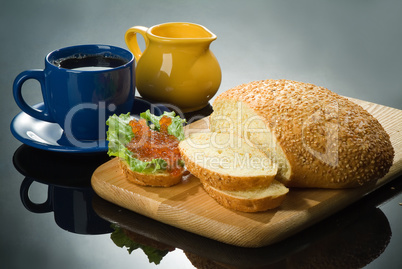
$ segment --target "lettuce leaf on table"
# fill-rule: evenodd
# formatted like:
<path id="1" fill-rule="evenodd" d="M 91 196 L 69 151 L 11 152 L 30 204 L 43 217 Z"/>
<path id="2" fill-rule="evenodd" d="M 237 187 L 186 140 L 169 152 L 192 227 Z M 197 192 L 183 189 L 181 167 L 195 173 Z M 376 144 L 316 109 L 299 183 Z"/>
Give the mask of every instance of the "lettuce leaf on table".
<path id="1" fill-rule="evenodd" d="M 147 256 L 150 263 L 152 263 L 159 264 L 163 258 L 165 256 L 168 254 L 169 250 L 162 250 L 155 248 L 151 246 L 144 245 L 136 242 L 131 239 L 125 234 L 123 229 L 118 226 L 119 225 L 112 224 L 112 227 L 114 230 L 111 235 L 111 239 L 116 245 L 117 246 L 121 248 L 126 247 L 130 255 L 132 251 L 133 251 L 139 248 L 143 250 L 143 251 Z"/>

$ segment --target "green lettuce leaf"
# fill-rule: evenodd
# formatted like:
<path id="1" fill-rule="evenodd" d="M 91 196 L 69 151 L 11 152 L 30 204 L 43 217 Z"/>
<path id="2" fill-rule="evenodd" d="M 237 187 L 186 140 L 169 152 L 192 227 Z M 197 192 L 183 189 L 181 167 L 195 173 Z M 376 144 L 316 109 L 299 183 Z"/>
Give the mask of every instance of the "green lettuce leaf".
<path id="1" fill-rule="evenodd" d="M 154 159 L 148 162 L 142 161 L 132 156 L 132 152 L 131 152 L 127 149 L 125 149 L 125 160 L 129 165 L 130 169 L 137 172 L 146 173 L 156 173 L 164 171 L 167 167 L 167 163 L 165 160 L 161 159 Z"/>
<path id="2" fill-rule="evenodd" d="M 125 159 L 126 151 L 124 150 L 126 145 L 129 143 L 134 136 L 131 126 L 129 126 L 129 122 L 133 119 L 128 112 L 127 114 L 115 115 L 110 116 L 106 122 L 108 126 L 107 137 L 108 142 L 109 140 L 108 149 L 108 156 L 114 156 L 119 157 Z"/>
<path id="3" fill-rule="evenodd" d="M 159 122 L 162 117 L 166 116 L 172 119 L 172 123 L 168 127 L 168 133 L 177 137 L 179 141 L 184 140 L 185 137 L 184 132 L 183 125 L 186 121 L 185 119 L 181 119 L 180 116 L 176 116 L 175 112 L 174 111 L 170 112 L 164 112 L 161 116 L 157 116 L 151 113 L 150 110 L 148 110 L 140 114 L 140 117 L 150 122 L 154 125 L 154 129 L 158 131 L 160 130 L 160 126 Z"/>
<path id="4" fill-rule="evenodd" d="M 114 230 L 111 235 L 111 239 L 116 245 L 117 246 L 121 248 L 126 247 L 130 255 L 134 250 L 135 250 L 139 248 L 143 250 L 143 251 L 148 257 L 149 262 L 152 263 L 159 264 L 163 258 L 169 251 L 170 250 L 160 250 L 153 247 L 140 244 L 130 239 L 118 225 L 112 224 L 112 227 Z"/>

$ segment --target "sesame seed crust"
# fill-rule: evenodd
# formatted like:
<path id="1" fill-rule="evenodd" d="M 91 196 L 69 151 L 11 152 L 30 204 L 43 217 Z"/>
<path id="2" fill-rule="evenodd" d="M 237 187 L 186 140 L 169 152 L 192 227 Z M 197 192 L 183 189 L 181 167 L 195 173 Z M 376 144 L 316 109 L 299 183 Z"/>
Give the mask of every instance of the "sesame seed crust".
<path id="1" fill-rule="evenodd" d="M 370 114 L 360 106 L 345 98 L 325 88 L 311 84 L 287 80 L 262 80 L 240 85 L 226 91 L 217 97 L 213 104 L 215 116 L 223 111 L 214 108 L 224 107 L 219 104 L 228 100 L 241 102 L 263 119 L 266 125 L 282 149 L 290 165 L 291 172 L 288 180 L 284 184 L 289 187 L 346 188 L 359 186 L 372 183 L 385 175 L 393 164 L 394 151 L 389 136 L 378 121 Z"/>

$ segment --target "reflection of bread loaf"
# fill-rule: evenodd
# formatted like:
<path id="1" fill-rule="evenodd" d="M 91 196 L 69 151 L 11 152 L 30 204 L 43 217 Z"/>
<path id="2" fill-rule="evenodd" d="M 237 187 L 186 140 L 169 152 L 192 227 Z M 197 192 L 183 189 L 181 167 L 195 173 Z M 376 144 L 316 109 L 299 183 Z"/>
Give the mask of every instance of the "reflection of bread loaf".
<path id="1" fill-rule="evenodd" d="M 285 80 L 266 80 L 240 85 L 225 92 L 218 96 L 213 104 L 214 111 L 210 117 L 210 129 L 214 132 L 233 132 L 247 138 L 274 160 L 279 166 L 278 179 L 289 187 L 305 187 L 338 188 L 355 187 L 371 183 L 384 176 L 389 170 L 393 162 L 394 151 L 389 136 L 375 118 L 358 105 L 324 88 L 309 84 Z"/>
<path id="2" fill-rule="evenodd" d="M 192 134 L 185 140 L 179 143 L 179 147 L 182 158 L 186 164 L 187 169 L 194 175 L 199 178 L 206 192 L 219 203 L 228 208 L 246 212 L 251 212 L 262 211 L 280 206 L 288 190 L 284 185 L 274 180 L 277 170 L 276 165 L 261 151 L 247 143 L 245 139 L 239 138 L 226 133 L 196 133 Z"/>
<path id="3" fill-rule="evenodd" d="M 323 232 L 324 235 L 317 241 L 291 256 L 287 260 L 287 268 L 324 268 L 328 269 L 337 268 L 362 268 L 374 260 L 383 253 L 390 241 L 392 232 L 387 218 L 381 210 L 377 208 L 372 208 L 366 212 L 358 214 L 358 219 L 344 226 L 337 221 L 337 225 L 342 225 L 337 229 Z"/>
<path id="4" fill-rule="evenodd" d="M 330 218 L 289 240 L 278 244 L 256 249 L 231 248 L 231 246 L 225 246 L 219 251 L 220 257 L 198 251 L 191 252 L 183 250 L 187 257 L 195 267 L 200 269 L 247 268 L 286 268 L 290 269 L 321 268 L 329 269 L 336 268 L 361 268 L 369 264 L 382 254 L 390 242 L 392 231 L 386 216 L 380 209 L 373 207 L 366 208 L 366 201 L 362 209 L 360 205 L 339 215 Z"/>
<path id="5" fill-rule="evenodd" d="M 168 187 L 177 184 L 181 181 L 182 174 L 175 176 L 167 172 L 161 173 L 142 173 L 136 172 L 130 169 L 127 164 L 124 160 L 119 159 L 119 164 L 123 171 L 128 181 L 140 185 L 145 186 L 164 187 Z"/>

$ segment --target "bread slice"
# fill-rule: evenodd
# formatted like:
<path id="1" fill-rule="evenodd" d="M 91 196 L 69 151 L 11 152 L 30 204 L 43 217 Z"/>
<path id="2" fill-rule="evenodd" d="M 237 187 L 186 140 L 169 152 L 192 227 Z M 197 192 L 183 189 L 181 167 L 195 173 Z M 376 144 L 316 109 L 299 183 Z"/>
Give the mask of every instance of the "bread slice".
<path id="1" fill-rule="evenodd" d="M 264 211 L 276 208 L 280 206 L 288 193 L 289 189 L 279 182 L 274 180 L 269 187 L 257 188 L 247 190 L 239 191 L 225 191 L 219 190 L 215 188 L 208 184 L 203 184 L 205 191 L 221 205 L 227 208 L 236 210 L 244 212 L 255 212 Z"/>
<path id="2" fill-rule="evenodd" d="M 227 133 L 216 133 L 207 132 L 203 133 L 193 133 L 186 139 L 178 144 L 182 158 L 186 165 L 186 168 L 194 175 L 199 178 L 202 183 L 210 186 L 218 190 L 224 190 L 235 191 L 253 188 L 264 188 L 269 186 L 277 173 L 277 168 L 273 162 L 261 151 L 252 145 L 245 139 L 240 138 Z"/>
<path id="3" fill-rule="evenodd" d="M 167 172 L 163 173 L 157 173 L 153 174 L 147 173 L 148 174 L 136 172 L 131 170 L 128 165 L 124 160 L 119 159 L 119 163 L 122 170 L 128 181 L 140 185 L 144 186 L 163 187 L 169 187 L 179 183 L 182 178 L 182 174 L 174 176 Z"/>
<path id="4" fill-rule="evenodd" d="M 277 179 L 289 187 L 340 188 L 356 187 L 373 183 L 388 172 L 393 163 L 394 151 L 389 136 L 378 121 L 359 105 L 325 88 L 306 83 L 287 80 L 262 80 L 239 85 L 220 94 L 213 102 L 213 112 L 210 117 L 210 131 L 215 132 L 232 132 L 246 138 L 263 151 L 278 165 L 278 174 Z"/>

